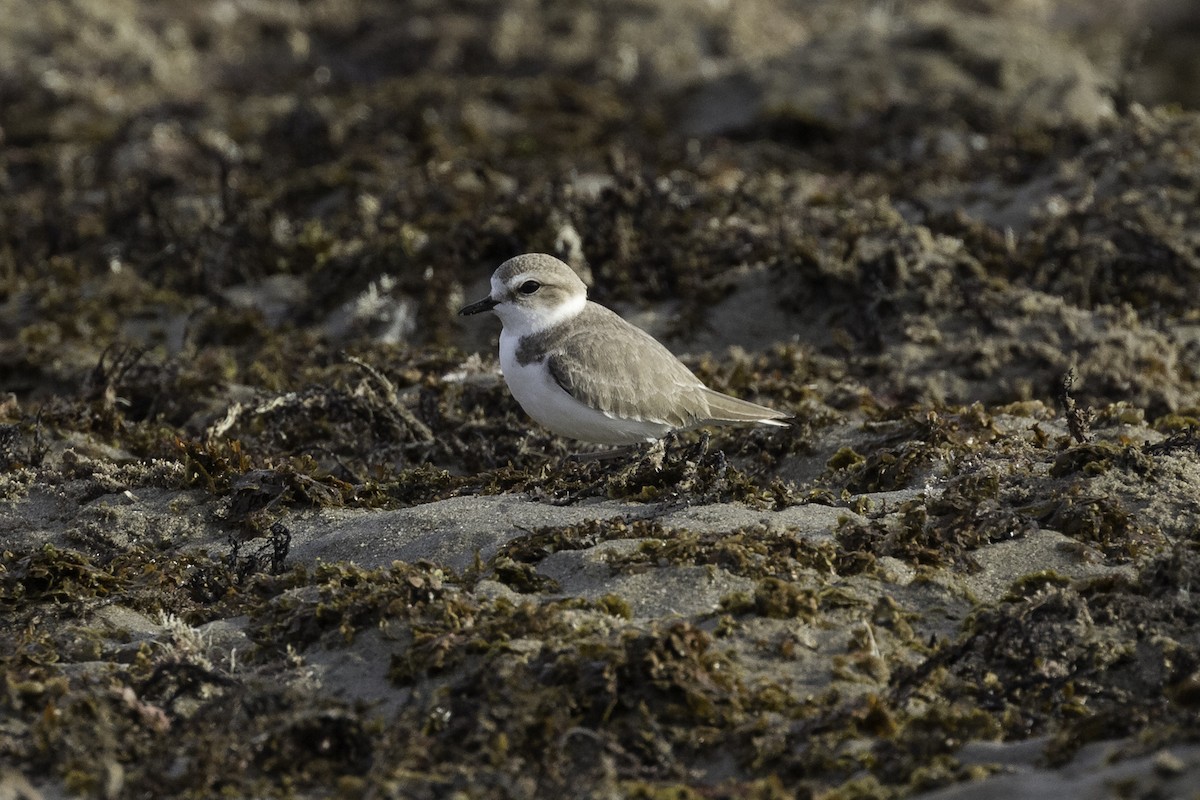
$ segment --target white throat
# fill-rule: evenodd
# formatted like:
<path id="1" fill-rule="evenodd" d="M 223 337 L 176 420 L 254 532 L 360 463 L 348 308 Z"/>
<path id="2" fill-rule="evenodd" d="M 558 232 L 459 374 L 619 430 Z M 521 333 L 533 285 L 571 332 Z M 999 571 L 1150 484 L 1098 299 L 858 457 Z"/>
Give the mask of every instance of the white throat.
<path id="1" fill-rule="evenodd" d="M 508 303 L 502 303 L 493 310 L 503 323 L 502 336 L 520 338 L 524 336 L 537 333 L 578 316 L 587 304 L 587 296 L 582 293 L 571 297 L 564 302 L 554 306 L 542 306 L 533 308 L 521 307 Z"/>

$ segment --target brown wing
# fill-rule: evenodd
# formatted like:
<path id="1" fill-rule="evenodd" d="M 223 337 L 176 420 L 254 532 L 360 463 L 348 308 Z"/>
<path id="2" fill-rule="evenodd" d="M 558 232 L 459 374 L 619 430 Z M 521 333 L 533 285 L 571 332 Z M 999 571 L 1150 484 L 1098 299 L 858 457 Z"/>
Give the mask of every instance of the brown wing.
<path id="1" fill-rule="evenodd" d="M 589 302 L 567 332 L 560 328 L 554 332 L 554 345 L 548 349 L 547 364 L 556 382 L 576 399 L 613 417 L 661 423 L 678 428 L 688 427 L 709 417 L 708 389 L 669 351 L 652 337 L 605 308 Z"/>

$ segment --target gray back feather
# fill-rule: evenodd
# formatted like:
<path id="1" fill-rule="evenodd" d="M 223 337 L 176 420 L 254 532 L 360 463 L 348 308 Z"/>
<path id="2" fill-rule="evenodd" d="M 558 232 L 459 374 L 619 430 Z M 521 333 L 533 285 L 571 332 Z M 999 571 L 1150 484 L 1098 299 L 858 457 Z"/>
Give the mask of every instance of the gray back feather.
<path id="1" fill-rule="evenodd" d="M 751 421 L 783 417 L 787 415 L 710 390 L 668 350 L 651 336 L 625 321 L 612 311 L 589 301 L 581 313 L 567 328 L 561 325 L 524 338 L 516 353 L 517 361 L 524 365 L 544 358 L 555 381 L 576 399 L 613 417 L 658 422 L 677 428 L 686 428 L 708 421 Z"/>

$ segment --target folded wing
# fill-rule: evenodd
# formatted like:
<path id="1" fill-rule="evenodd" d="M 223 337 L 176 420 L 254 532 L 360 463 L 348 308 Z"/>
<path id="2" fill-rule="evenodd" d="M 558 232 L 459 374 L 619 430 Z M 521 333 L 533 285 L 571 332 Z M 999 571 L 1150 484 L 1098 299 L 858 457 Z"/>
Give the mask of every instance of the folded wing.
<path id="1" fill-rule="evenodd" d="M 709 389 L 668 350 L 655 339 L 602 306 L 589 302 L 571 333 L 556 331 L 555 344 L 547 353 L 547 365 L 556 382 L 573 397 L 611 417 L 659 423 L 675 428 L 686 428 L 710 422 L 762 422 L 778 425 L 786 414 Z"/>

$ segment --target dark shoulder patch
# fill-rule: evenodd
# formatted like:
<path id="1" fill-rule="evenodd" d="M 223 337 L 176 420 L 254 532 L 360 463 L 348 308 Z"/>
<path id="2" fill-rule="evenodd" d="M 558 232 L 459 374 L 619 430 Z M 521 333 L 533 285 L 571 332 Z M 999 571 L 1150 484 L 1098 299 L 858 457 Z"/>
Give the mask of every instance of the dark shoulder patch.
<path id="1" fill-rule="evenodd" d="M 549 343 L 548 330 L 533 334 L 529 334 L 521 338 L 518 344 L 515 355 L 518 365 L 527 366 L 532 363 L 543 361 L 546 357 Z"/>

